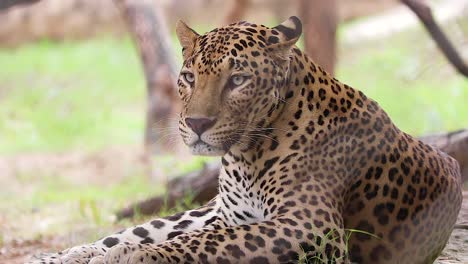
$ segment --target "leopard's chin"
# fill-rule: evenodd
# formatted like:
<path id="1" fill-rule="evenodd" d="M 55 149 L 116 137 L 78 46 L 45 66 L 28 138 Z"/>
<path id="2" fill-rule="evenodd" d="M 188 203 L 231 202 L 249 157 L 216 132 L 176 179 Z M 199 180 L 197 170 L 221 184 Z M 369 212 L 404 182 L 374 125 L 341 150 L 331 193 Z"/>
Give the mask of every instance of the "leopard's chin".
<path id="1" fill-rule="evenodd" d="M 198 141 L 196 142 L 190 146 L 189 145 L 192 154 L 194 155 L 203 156 L 223 156 L 226 152 L 227 151 L 223 148 L 219 147 L 208 144 L 202 141 Z"/>

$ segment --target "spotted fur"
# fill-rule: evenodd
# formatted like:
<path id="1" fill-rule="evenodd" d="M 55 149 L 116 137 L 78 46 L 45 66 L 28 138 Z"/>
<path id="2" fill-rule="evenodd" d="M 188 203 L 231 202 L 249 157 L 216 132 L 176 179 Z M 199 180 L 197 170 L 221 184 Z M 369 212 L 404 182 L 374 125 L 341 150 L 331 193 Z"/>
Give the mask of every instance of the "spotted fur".
<path id="1" fill-rule="evenodd" d="M 180 116 L 180 131 L 184 141 L 195 154 L 222 155 L 222 166 L 219 179 L 219 195 L 204 207 L 149 222 L 102 239 L 90 245 L 79 246 L 55 255 L 36 260 L 55 263 L 297 263 L 300 258 L 319 259 L 326 263 L 432 263 L 442 250 L 449 237 L 461 204 L 460 170 L 457 163 L 447 155 L 400 131 L 378 104 L 359 91 L 340 82 L 328 74 L 295 46 L 302 30 L 299 19 L 293 17 L 278 26 L 271 28 L 246 22 L 240 22 L 199 35 L 183 23 L 178 23 L 177 32 L 183 48 L 184 64 L 178 81 L 179 91 L 184 107 Z M 348 241 L 346 230 L 359 230 Z"/>

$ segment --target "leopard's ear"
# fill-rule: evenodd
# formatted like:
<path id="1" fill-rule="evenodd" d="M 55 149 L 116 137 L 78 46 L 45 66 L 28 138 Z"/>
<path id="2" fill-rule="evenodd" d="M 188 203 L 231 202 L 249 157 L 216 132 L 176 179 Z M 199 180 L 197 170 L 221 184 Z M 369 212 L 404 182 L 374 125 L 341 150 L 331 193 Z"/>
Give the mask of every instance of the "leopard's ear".
<path id="1" fill-rule="evenodd" d="M 179 41 L 182 47 L 183 58 L 186 59 L 192 55 L 194 48 L 196 40 L 200 35 L 188 26 L 181 20 L 179 20 L 176 25 L 176 33 Z"/>
<path id="2" fill-rule="evenodd" d="M 288 60 L 292 48 L 296 43 L 299 39 L 302 33 L 302 23 L 299 18 L 295 16 L 292 16 L 277 26 L 272 28 L 267 40 L 268 48 L 273 54 L 276 57 L 281 60 Z"/>

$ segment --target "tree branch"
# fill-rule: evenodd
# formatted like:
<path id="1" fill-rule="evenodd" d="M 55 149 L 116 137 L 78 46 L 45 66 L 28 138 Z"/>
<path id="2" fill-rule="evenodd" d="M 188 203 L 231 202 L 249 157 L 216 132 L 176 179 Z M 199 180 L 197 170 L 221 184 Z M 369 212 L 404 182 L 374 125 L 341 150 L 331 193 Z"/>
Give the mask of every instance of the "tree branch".
<path id="1" fill-rule="evenodd" d="M 15 6 L 29 4 L 31 4 L 39 2 L 41 0 L 4 0 L 0 1 L 0 11 L 2 11 L 12 7 Z"/>
<path id="2" fill-rule="evenodd" d="M 432 14 L 430 7 L 421 0 L 401 0 L 401 2 L 408 6 L 416 15 L 420 20 L 440 49 L 449 62 L 455 67 L 457 71 L 466 77 L 468 77 L 468 67 L 465 63 L 452 44 L 445 34 L 436 22 Z"/>

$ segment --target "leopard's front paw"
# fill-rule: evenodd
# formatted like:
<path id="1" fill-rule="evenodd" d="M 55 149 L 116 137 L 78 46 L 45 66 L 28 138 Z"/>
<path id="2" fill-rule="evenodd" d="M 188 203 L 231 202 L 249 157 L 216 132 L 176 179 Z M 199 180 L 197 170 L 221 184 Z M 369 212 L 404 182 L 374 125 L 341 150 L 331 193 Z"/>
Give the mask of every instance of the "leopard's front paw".
<path id="1" fill-rule="evenodd" d="M 98 247 L 91 245 L 88 245 L 84 246 L 79 246 L 71 248 L 67 253 L 61 257 L 63 264 L 88 264 L 92 258 L 93 258 L 97 256 L 101 256 L 105 254 L 106 250 L 100 247 Z"/>
<path id="2" fill-rule="evenodd" d="M 43 253 L 32 256 L 27 262 L 26 260 L 25 264 L 40 264 L 44 263 L 53 264 L 62 264 L 62 262 L 60 259 L 60 255 L 56 253 Z"/>
<path id="3" fill-rule="evenodd" d="M 104 250 L 94 246 L 90 245 L 84 246 L 79 246 L 68 249 L 58 253 L 49 254 L 45 253 L 35 256 L 30 260 L 25 263 L 30 264 L 40 264 L 44 263 L 57 264 L 88 264 L 93 257 L 102 255 L 106 252 Z"/>
<path id="4" fill-rule="evenodd" d="M 68 253 L 69 249 L 56 253 L 43 253 L 37 254 L 33 256 L 27 261 L 26 260 L 25 264 L 40 264 L 44 263 L 53 264 L 61 264 L 63 263 L 61 259 L 61 258 Z"/>
<path id="5" fill-rule="evenodd" d="M 125 243 L 121 243 L 108 250 L 108 251 L 103 257 L 101 256 L 96 257 L 91 260 L 90 264 L 151 264 L 156 264 L 163 263 L 158 255 L 154 246 L 143 244 Z"/>

